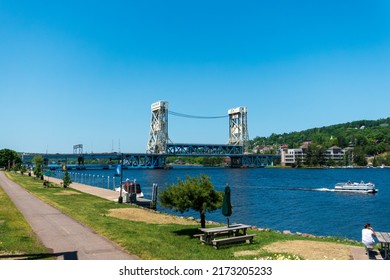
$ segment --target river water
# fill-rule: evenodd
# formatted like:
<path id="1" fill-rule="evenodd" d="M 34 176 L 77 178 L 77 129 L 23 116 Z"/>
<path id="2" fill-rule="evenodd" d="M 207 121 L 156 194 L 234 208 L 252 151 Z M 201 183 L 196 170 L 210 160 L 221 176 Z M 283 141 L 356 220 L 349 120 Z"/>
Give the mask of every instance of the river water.
<path id="1" fill-rule="evenodd" d="M 313 234 L 319 236 L 338 236 L 360 241 L 362 225 L 369 222 L 376 230 L 390 232 L 390 169 L 356 169 L 352 168 L 344 169 L 286 169 L 272 168 L 246 169 L 178 167 L 168 170 L 132 169 L 123 171 L 123 179 L 136 179 L 141 185 L 146 198 L 150 198 L 153 183 L 158 183 L 160 191 L 170 184 L 176 183 L 178 178 L 184 179 L 187 175 L 194 176 L 205 174 L 209 176 L 216 189 L 222 191 L 227 183 L 231 188 L 233 211 L 230 221 L 240 223 L 250 224 L 259 227 Z M 349 181 L 372 181 L 380 191 L 375 194 L 343 193 L 331 191 L 337 182 Z M 83 170 L 74 172 L 85 174 L 76 178 L 82 177 L 84 183 L 97 185 L 102 188 L 101 176 L 105 177 L 103 187 L 112 189 L 112 178 L 115 170 Z M 206 214 L 206 219 L 221 222 L 226 222 L 226 218 L 218 211 Z M 198 213 L 190 211 L 182 214 L 174 212 L 178 215 L 199 217 Z M 158 205 L 158 210 L 169 213 L 173 212 Z M 110 185 L 107 184 L 107 176 L 110 176 Z"/>

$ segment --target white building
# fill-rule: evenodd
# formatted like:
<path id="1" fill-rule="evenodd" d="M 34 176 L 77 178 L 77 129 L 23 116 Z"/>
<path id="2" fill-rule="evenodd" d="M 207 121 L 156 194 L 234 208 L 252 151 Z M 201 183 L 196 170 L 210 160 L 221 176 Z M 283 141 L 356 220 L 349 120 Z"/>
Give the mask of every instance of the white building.
<path id="1" fill-rule="evenodd" d="M 303 149 L 302 148 L 294 149 L 289 149 L 283 148 L 285 149 L 281 149 L 281 163 L 283 166 L 288 165 L 290 165 L 298 163 L 303 163 L 305 162 L 305 158 L 306 156 Z"/>
<path id="2" fill-rule="evenodd" d="M 332 160 L 338 162 L 343 160 L 344 159 L 345 151 L 339 147 L 335 146 L 333 146 L 331 147 L 325 151 L 325 159 L 328 160 Z"/>
<path id="3" fill-rule="evenodd" d="M 306 149 L 301 147 L 302 148 L 292 149 L 288 149 L 287 146 L 283 146 L 282 148 L 281 146 L 281 163 L 283 166 L 296 164 L 300 164 L 305 163 L 306 159 Z M 344 149 L 340 149 L 342 148 L 335 146 L 331 147 L 325 151 L 324 155 L 323 155 L 326 161 L 333 160 L 331 161 L 338 162 L 342 162 L 344 159 L 345 155 L 348 150 L 348 148 Z"/>

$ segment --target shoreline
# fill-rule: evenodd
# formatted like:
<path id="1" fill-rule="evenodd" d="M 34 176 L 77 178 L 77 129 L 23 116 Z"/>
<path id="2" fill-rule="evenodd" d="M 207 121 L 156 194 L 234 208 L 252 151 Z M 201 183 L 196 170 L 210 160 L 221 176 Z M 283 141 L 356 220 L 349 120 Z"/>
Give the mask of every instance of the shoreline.
<path id="1" fill-rule="evenodd" d="M 390 169 L 390 166 L 375 166 L 377 167 L 371 166 L 312 166 L 314 167 L 306 166 L 299 167 L 285 166 L 278 165 L 276 166 L 260 166 L 262 167 L 254 166 L 244 166 L 237 168 L 232 167 L 228 166 L 210 166 L 191 164 L 185 164 L 181 165 L 175 164 L 173 165 L 166 165 L 169 167 L 166 169 L 184 169 L 188 168 L 201 169 L 203 168 L 208 169 L 223 169 L 227 168 L 238 169 L 264 169 L 262 168 L 269 169 L 295 169 L 299 170 L 306 169 Z M 115 170 L 116 167 L 112 166 L 104 167 L 96 167 L 96 165 L 94 169 L 94 163 L 90 166 L 88 164 L 78 167 L 70 167 L 66 170 L 72 172 L 76 171 L 91 170 Z M 64 171 L 61 166 L 56 166 L 50 168 L 46 170 L 47 172 Z M 148 170 L 146 169 L 157 170 L 155 169 L 146 167 L 140 168 L 135 168 L 131 167 L 129 168 L 125 168 L 122 170 L 130 170 L 137 169 Z"/>

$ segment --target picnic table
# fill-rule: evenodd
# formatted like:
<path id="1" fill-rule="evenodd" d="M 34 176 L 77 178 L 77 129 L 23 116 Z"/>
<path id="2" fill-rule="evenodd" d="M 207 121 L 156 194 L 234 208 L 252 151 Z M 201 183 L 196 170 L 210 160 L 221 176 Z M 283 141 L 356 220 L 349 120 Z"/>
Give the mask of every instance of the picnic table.
<path id="1" fill-rule="evenodd" d="M 388 259 L 389 258 L 390 242 L 390 233 L 384 232 L 376 232 L 376 237 L 381 245 L 381 250 L 385 251 L 384 252 L 384 259 Z"/>
<path id="2" fill-rule="evenodd" d="M 214 246 L 214 248 L 218 248 L 221 244 L 227 244 L 244 241 L 249 244 L 254 238 L 255 234 L 247 234 L 247 229 L 252 227 L 251 226 L 242 224 L 234 224 L 229 226 L 209 228 L 198 228 L 202 233 L 194 235 L 195 237 L 199 237 L 201 242 L 204 244 L 210 244 Z"/>

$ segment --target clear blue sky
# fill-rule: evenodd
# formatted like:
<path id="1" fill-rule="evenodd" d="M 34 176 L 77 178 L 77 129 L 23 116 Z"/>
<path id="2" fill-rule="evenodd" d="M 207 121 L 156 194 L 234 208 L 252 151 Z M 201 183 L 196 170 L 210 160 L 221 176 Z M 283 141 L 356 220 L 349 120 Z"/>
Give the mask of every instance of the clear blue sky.
<path id="1" fill-rule="evenodd" d="M 194 115 L 211 116 L 227 114 L 228 109 L 247 105 L 250 138 L 364 119 L 389 118 L 390 68 L 390 1 L 332 1 L 277 1 L 181 1 L 103 1 L 28 1 L 0 0 L 0 147 L 27 152 L 73 152 L 72 145 L 82 143 L 86 152 L 104 152 L 117 151 L 120 143 L 121 152 L 144 152 L 149 135 L 150 105 L 157 100 L 167 100 L 172 111 Z M 195 120 L 169 116 L 169 134 L 172 141 L 184 143 L 226 143 L 228 138 L 228 119 L 210 120 Z"/>

